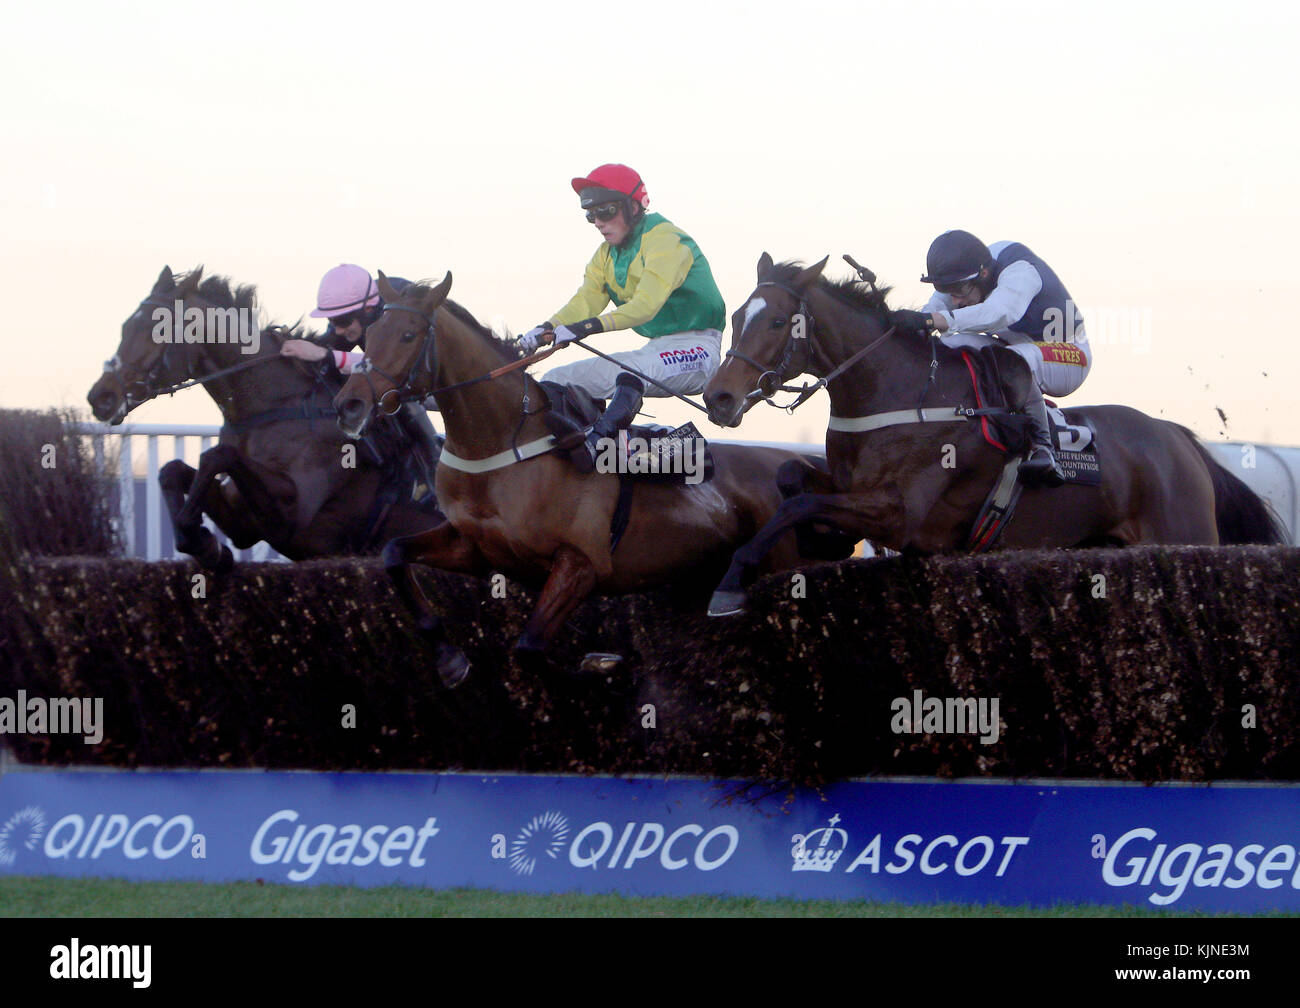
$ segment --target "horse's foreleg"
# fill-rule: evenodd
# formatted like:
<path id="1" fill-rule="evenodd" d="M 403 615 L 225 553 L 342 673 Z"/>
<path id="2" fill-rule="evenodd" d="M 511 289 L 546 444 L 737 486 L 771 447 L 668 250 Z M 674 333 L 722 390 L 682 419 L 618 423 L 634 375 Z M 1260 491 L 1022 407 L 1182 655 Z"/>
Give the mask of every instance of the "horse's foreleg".
<path id="1" fill-rule="evenodd" d="M 417 563 L 455 572 L 476 575 L 484 573 L 484 564 L 474 545 L 445 521 L 432 529 L 391 540 L 382 550 L 382 562 L 395 590 L 405 606 L 416 618 L 420 631 L 435 652 L 438 673 L 445 686 L 452 687 L 463 681 L 469 671 L 469 662 L 465 652 L 446 641 L 442 622 L 414 575 L 411 565 Z"/>
<path id="2" fill-rule="evenodd" d="M 201 521 L 202 508 L 197 514 L 185 510 L 186 499 L 194 483 L 195 470 L 182 460 L 176 459 L 163 466 L 158 476 L 162 499 L 171 519 L 175 544 L 179 551 L 192 557 L 203 569 L 220 573 L 228 571 L 234 564 L 233 554 Z M 213 489 L 221 489 L 214 484 Z"/>
<path id="3" fill-rule="evenodd" d="M 747 598 L 746 588 L 753 582 L 757 569 L 767 555 L 787 532 L 805 522 L 814 521 L 824 522 L 836 530 L 835 534 L 860 538 L 865 520 L 861 501 L 852 501 L 847 495 L 801 494 L 784 501 L 767 525 L 747 544 L 736 551 L 729 569 L 711 599 L 708 612 L 711 616 L 731 615 L 743 612 Z"/>
<path id="4" fill-rule="evenodd" d="M 283 493 L 279 496 L 273 493 L 260 476 L 249 467 L 236 449 L 228 445 L 219 444 L 200 454 L 199 464 L 185 501 L 176 516 L 178 522 L 188 526 L 199 520 L 209 495 L 220 488 L 216 478 L 225 472 L 233 481 L 240 497 L 251 513 L 259 517 L 262 530 L 259 537 L 273 544 L 285 545 L 292 536 L 295 524 L 292 508 L 285 505 L 297 493 L 290 480 L 284 479 Z"/>
<path id="5" fill-rule="evenodd" d="M 857 538 L 821 524 L 806 522 L 795 526 L 796 545 L 799 557 L 810 560 L 838 561 L 852 555 Z M 829 473 L 805 458 L 790 459 L 779 467 L 776 474 L 777 487 L 784 501 L 802 494 L 813 493 L 830 493 L 834 491 Z"/>
<path id="6" fill-rule="evenodd" d="M 587 557 L 571 547 L 565 545 L 556 552 L 549 576 L 541 592 L 535 609 L 515 647 L 515 653 L 521 664 L 536 667 L 540 662 L 546 648 L 567 619 L 584 599 L 590 594 L 597 582 L 597 572 Z"/>

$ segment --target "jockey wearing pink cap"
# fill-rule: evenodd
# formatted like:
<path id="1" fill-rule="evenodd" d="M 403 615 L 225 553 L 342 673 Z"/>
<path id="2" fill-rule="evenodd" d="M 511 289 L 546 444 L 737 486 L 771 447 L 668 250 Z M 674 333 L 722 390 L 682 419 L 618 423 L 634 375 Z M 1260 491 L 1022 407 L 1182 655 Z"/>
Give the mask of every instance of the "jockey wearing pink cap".
<path id="1" fill-rule="evenodd" d="M 331 269 L 323 276 L 318 289 L 317 307 L 310 312 L 311 317 L 329 319 L 325 334 L 311 340 L 286 340 L 281 349 L 283 355 L 313 362 L 319 361 L 326 376 L 348 374 L 364 357 L 365 331 L 381 314 L 382 306 L 377 284 L 366 269 L 354 264 L 342 264 Z M 421 500 L 432 500 L 434 473 L 444 440 L 436 433 L 421 403 L 405 403 L 395 416 L 401 429 L 411 441 L 414 455 L 420 469 L 420 478 L 428 490 Z M 409 281 L 391 276 L 389 280 L 398 292 L 409 286 Z"/>

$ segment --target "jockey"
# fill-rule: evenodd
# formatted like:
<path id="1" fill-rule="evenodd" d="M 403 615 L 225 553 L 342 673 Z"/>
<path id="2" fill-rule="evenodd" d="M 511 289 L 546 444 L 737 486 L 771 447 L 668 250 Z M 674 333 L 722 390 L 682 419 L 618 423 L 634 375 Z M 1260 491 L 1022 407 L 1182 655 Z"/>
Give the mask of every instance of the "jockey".
<path id="1" fill-rule="evenodd" d="M 693 240 L 661 215 L 647 213 L 649 198 L 639 173 L 622 164 L 606 164 L 570 182 L 587 217 L 605 239 L 586 266 L 583 283 L 575 295 L 549 319 L 520 337 L 519 345 L 527 354 L 552 341 L 558 346 L 593 335 L 630 328 L 649 340 L 642 348 L 610 355 L 680 394 L 700 393 L 720 364 L 721 331 L 725 323 L 725 306 L 707 261 Z M 542 380 L 578 386 L 595 398 L 611 401 L 586 438 L 579 427 L 552 411 L 546 414 L 547 425 L 580 470 L 591 472 L 602 440 L 627 427 L 641 407 L 643 395 L 666 397 L 671 393 L 651 386 L 607 360 L 596 357 L 549 370 Z M 612 299 L 614 310 L 603 311 Z"/>
<path id="2" fill-rule="evenodd" d="M 310 317 L 329 319 L 325 334 L 313 340 L 287 340 L 280 351 L 283 355 L 321 363 L 322 372 L 327 375 L 348 375 L 364 357 L 366 329 L 377 320 L 383 311 L 376 282 L 364 268 L 353 264 L 342 264 L 326 272 L 319 285 L 316 308 L 310 312 Z M 442 444 L 421 403 L 404 402 L 395 415 L 400 428 L 410 441 L 426 491 L 421 500 L 429 499 L 433 494 L 434 475 Z M 404 290 L 411 282 L 391 276 L 388 280 L 398 292 Z"/>
<path id="3" fill-rule="evenodd" d="M 903 310 L 894 313 L 893 320 L 900 328 L 942 332 L 941 340 L 950 347 L 978 347 L 1001 344 L 1027 361 L 1035 379 L 1035 392 L 1020 406 L 1032 423 L 1033 448 L 1018 470 L 1023 481 L 1055 486 L 1064 482 L 1064 475 L 1056 459 L 1042 393 L 1064 397 L 1079 388 L 1092 367 L 1092 356 L 1081 317 L 1067 290 L 1051 268 L 1023 244 L 1003 241 L 987 246 L 969 232 L 954 229 L 937 237 L 928 249 L 926 282 L 935 285 L 935 291 L 921 312 Z"/>

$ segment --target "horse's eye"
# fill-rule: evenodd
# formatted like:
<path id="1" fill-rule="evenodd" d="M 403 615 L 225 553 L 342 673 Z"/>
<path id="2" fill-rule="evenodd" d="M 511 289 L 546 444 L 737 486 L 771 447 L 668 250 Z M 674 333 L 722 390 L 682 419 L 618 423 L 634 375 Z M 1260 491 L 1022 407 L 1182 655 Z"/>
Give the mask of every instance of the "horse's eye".
<path id="1" fill-rule="evenodd" d="M 772 320 L 771 328 L 775 329 L 779 329 L 784 327 L 787 323 L 787 319 L 781 317 L 777 317 Z"/>
<path id="2" fill-rule="evenodd" d="M 417 334 L 412 331 L 408 331 L 403 334 L 401 338 L 402 343 L 409 342 L 414 339 Z"/>

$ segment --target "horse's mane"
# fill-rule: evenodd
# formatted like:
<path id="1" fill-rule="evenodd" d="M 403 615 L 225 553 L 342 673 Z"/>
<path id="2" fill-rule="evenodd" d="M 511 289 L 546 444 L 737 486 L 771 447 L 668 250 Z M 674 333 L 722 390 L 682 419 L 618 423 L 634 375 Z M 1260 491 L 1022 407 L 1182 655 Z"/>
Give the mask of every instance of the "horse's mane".
<path id="1" fill-rule="evenodd" d="M 196 292 L 200 296 L 221 308 L 242 308 L 257 309 L 256 285 L 240 285 L 232 289 L 232 281 L 226 277 L 214 275 L 208 277 L 201 282 Z"/>
<path id="2" fill-rule="evenodd" d="M 234 285 L 229 278 L 213 274 L 201 282 L 196 293 L 219 308 L 246 308 L 255 312 L 259 309 L 256 286 L 251 284 Z M 259 330 L 264 335 L 272 333 L 282 339 L 311 339 L 319 335 L 317 331 L 306 328 L 303 318 L 292 323 L 270 322 Z"/>
<path id="3" fill-rule="evenodd" d="M 440 306 L 449 311 L 454 317 L 480 335 L 500 354 L 508 360 L 513 360 L 518 356 L 514 346 L 495 334 L 492 329 L 480 323 L 468 309 L 453 300 L 447 299 Z M 421 280 L 410 285 L 402 292 L 402 296 L 411 295 L 426 296 L 434 290 L 439 281 Z"/>
<path id="4" fill-rule="evenodd" d="M 860 311 L 875 315 L 883 321 L 891 311 L 886 301 L 892 287 L 871 285 L 851 277 L 835 280 L 820 276 L 819 283 L 822 288 L 843 303 Z M 775 264 L 766 279 L 789 285 L 804 267 L 803 263 L 792 261 Z"/>

